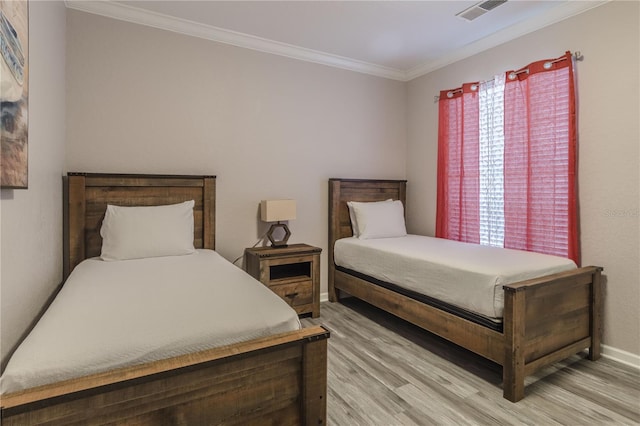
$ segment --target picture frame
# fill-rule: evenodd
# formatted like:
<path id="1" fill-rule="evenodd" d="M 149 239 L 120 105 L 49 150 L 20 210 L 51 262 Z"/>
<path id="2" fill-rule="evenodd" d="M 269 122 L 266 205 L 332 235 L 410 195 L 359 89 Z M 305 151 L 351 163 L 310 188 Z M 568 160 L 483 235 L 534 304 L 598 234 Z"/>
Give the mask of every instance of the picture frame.
<path id="1" fill-rule="evenodd" d="M 2 68 L 0 74 L 0 144 L 1 148 L 0 159 L 0 187 L 5 188 L 28 189 L 28 118 L 29 42 L 29 5 L 27 0 L 0 0 L 0 64 Z"/>

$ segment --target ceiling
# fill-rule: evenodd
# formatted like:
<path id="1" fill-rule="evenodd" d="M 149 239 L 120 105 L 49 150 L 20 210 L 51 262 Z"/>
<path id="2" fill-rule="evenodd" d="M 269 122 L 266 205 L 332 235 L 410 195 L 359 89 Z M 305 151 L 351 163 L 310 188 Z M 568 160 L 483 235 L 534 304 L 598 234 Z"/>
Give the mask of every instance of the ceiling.
<path id="1" fill-rule="evenodd" d="M 67 0 L 67 7 L 248 48 L 404 81 L 408 80 L 535 30 L 583 12 L 607 2 L 598 0 L 577 1 L 573 0 L 510 0 L 472 21 L 467 21 L 455 15 L 478 3 L 478 1 L 207 1 L 176 0 L 172 1 L 89 1 Z"/>

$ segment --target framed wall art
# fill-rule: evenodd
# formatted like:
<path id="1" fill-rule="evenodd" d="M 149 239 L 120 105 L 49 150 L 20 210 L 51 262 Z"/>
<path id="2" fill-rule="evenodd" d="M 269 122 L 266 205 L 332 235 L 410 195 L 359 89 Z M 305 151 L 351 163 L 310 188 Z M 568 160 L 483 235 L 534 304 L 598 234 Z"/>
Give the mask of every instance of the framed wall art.
<path id="1" fill-rule="evenodd" d="M 29 30 L 28 15 L 28 0 L 0 0 L 0 115 L 1 128 L 0 139 L 1 148 L 0 163 L 0 184 L 2 188 L 21 188 L 26 189 L 28 185 L 28 34 Z"/>

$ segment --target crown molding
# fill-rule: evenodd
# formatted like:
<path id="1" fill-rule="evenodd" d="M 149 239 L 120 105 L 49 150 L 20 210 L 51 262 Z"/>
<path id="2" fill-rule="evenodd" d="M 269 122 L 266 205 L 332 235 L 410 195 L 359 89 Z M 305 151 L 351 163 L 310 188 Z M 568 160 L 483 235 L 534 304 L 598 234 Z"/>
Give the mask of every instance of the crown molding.
<path id="1" fill-rule="evenodd" d="M 72 9 L 120 20 L 174 32 L 226 44 L 291 58 L 325 65 L 394 80 L 405 81 L 405 71 L 383 66 L 288 44 L 234 31 L 224 29 L 162 14 L 110 1 L 79 1 L 65 0 L 66 7 Z"/>
<path id="2" fill-rule="evenodd" d="M 97 1 L 65 0 L 66 7 L 72 9 L 191 36 L 244 48 L 371 75 L 399 81 L 409 81 L 458 61 L 589 10 L 607 3 L 613 0 L 568 1 L 540 16 L 517 24 L 454 51 L 449 54 L 421 64 L 408 70 L 387 67 L 297 46 L 170 16 L 107 0 Z"/>
<path id="3" fill-rule="evenodd" d="M 405 81 L 409 81 L 458 61 L 505 43 L 530 33 L 577 15 L 612 1 L 613 0 L 598 0 L 596 1 L 569 1 L 548 11 L 548 12 L 540 16 L 514 25 L 454 51 L 450 54 L 424 63 L 406 71 L 405 77 Z M 578 47 L 574 50 L 581 50 Z"/>

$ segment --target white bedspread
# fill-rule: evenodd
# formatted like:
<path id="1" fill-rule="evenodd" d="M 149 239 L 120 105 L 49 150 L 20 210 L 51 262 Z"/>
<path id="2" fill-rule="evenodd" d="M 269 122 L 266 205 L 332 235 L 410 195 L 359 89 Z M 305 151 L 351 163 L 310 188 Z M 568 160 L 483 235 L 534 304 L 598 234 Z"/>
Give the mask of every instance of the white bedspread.
<path id="1" fill-rule="evenodd" d="M 33 330 L 12 356 L 1 378 L 2 392 L 10 392 L 103 371 L 198 351 L 282 332 L 299 329 L 301 325 L 294 310 L 262 284 L 211 250 L 200 250 L 191 255 L 108 262 L 91 258 L 77 266 L 50 307 Z"/>
<path id="2" fill-rule="evenodd" d="M 503 313 L 503 285 L 576 268 L 575 263 L 568 259 L 544 254 L 479 245 L 423 236 L 409 235 L 404 237 L 363 240 L 356 238 L 346 238 L 336 241 L 334 249 L 335 264 L 460 307 L 490 318 L 501 318 Z"/>

